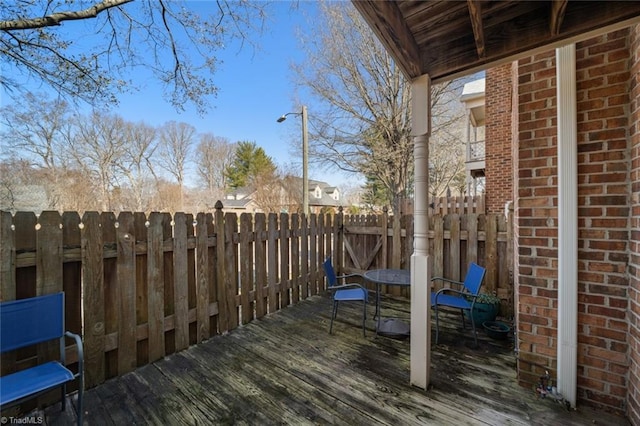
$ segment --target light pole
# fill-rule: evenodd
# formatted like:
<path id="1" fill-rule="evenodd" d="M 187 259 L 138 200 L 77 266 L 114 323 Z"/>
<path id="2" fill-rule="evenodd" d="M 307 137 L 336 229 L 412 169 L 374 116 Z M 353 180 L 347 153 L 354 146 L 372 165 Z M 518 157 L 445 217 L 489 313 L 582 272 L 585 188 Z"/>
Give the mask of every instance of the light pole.
<path id="1" fill-rule="evenodd" d="M 309 213 L 309 193 L 308 170 L 308 142 L 307 119 L 307 107 L 303 105 L 300 113 L 291 112 L 284 114 L 276 120 L 279 123 L 285 121 L 288 115 L 301 115 L 302 119 L 302 145 L 303 151 L 303 192 L 303 214 L 308 217 Z"/>

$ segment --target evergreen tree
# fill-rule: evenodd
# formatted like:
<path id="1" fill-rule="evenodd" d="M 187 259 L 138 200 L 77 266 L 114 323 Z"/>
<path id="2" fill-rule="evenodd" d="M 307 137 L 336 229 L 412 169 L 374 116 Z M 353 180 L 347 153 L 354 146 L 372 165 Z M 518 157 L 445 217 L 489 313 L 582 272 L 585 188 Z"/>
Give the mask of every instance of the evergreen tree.
<path id="1" fill-rule="evenodd" d="M 242 141 L 238 143 L 231 165 L 227 166 L 226 173 L 228 186 L 233 189 L 252 185 L 266 177 L 273 176 L 276 171 L 276 167 L 271 157 L 267 155 L 263 148 L 257 146 L 256 142 Z"/>

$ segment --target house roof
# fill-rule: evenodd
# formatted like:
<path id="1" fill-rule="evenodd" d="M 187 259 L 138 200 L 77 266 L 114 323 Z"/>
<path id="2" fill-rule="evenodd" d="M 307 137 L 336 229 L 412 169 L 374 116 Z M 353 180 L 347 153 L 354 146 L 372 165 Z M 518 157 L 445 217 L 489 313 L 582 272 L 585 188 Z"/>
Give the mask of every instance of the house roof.
<path id="1" fill-rule="evenodd" d="M 246 209 L 248 205 L 252 203 L 253 202 L 251 198 L 244 198 L 242 199 L 227 199 L 223 200 L 223 205 L 225 208 L 240 209 Z"/>
<path id="2" fill-rule="evenodd" d="M 503 63 L 553 47 L 557 47 L 639 22 L 640 12 L 640 1 L 572 1 L 564 0 L 542 1 L 491 1 L 487 0 L 449 1 L 434 0 L 428 1 L 396 1 L 352 0 L 355 6 L 385 46 L 407 78 L 413 79 L 427 73 L 434 83 L 449 80 Z"/>
<path id="3" fill-rule="evenodd" d="M 484 125 L 486 113 L 485 102 L 485 79 L 483 78 L 465 84 L 462 93 L 460 100 L 465 104 L 470 116 L 471 124 L 476 127 Z"/>

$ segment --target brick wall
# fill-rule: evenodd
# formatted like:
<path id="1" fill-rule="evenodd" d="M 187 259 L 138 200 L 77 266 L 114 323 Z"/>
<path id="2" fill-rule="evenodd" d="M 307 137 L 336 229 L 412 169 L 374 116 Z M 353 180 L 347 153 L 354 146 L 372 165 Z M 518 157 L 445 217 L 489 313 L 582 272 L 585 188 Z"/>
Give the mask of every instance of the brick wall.
<path id="1" fill-rule="evenodd" d="M 513 191 L 512 180 L 505 177 L 505 173 L 513 168 L 512 157 L 512 64 L 506 64 L 486 71 L 485 80 L 485 112 L 486 116 L 485 123 L 485 162 L 486 190 L 485 195 L 486 213 L 503 213 L 505 204 L 513 199 Z"/>
<path id="2" fill-rule="evenodd" d="M 630 172 L 631 192 L 630 250 L 629 267 L 629 321 L 630 357 L 629 382 L 627 400 L 628 407 L 627 412 L 629 418 L 633 424 L 640 424 L 640 24 L 631 33 L 630 49 L 632 53 L 631 60 L 631 75 L 629 92 L 631 97 L 630 108 L 631 174 Z"/>
<path id="3" fill-rule="evenodd" d="M 583 42 L 576 45 L 578 114 L 578 292 L 578 400 L 620 413 L 626 409 L 629 340 L 627 330 L 629 237 L 630 233 L 629 180 L 631 163 L 629 157 L 629 124 L 630 38 L 628 28 Z M 535 384 L 546 368 L 556 377 L 557 337 L 557 169 L 555 52 L 552 51 L 519 61 L 518 94 L 518 164 L 516 213 L 518 242 L 518 318 L 519 380 L 524 385 Z"/>
<path id="4" fill-rule="evenodd" d="M 533 386 L 546 369 L 555 371 L 556 306 L 557 300 L 556 282 L 557 262 L 557 193 L 556 160 L 557 150 L 555 144 L 556 125 L 555 112 L 556 105 L 555 92 L 555 57 L 553 51 L 521 60 L 518 64 L 518 141 L 517 160 L 518 164 L 516 210 L 518 275 L 517 279 L 517 347 L 519 354 L 518 371 L 520 384 Z"/>

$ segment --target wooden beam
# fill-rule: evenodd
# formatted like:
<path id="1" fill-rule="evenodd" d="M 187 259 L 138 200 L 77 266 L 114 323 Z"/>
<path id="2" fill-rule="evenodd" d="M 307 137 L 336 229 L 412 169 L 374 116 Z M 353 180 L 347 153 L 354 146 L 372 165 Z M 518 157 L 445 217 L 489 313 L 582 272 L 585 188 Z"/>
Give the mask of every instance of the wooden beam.
<path id="1" fill-rule="evenodd" d="M 550 22 L 550 28 L 549 28 L 551 36 L 555 36 L 559 35 L 562 23 L 563 22 L 568 0 L 553 0 L 551 5 Z"/>
<path id="2" fill-rule="evenodd" d="M 419 49 L 414 37 L 407 25 L 405 18 L 395 2 L 387 1 L 361 0 L 353 0 L 352 3 L 360 13 L 393 58 L 399 67 L 408 79 L 413 79 L 423 74 L 421 66 Z"/>
<path id="3" fill-rule="evenodd" d="M 479 58 L 485 57 L 485 41 L 483 28 L 481 4 L 475 0 L 467 0 L 468 9 L 474 35 L 477 53 Z"/>

